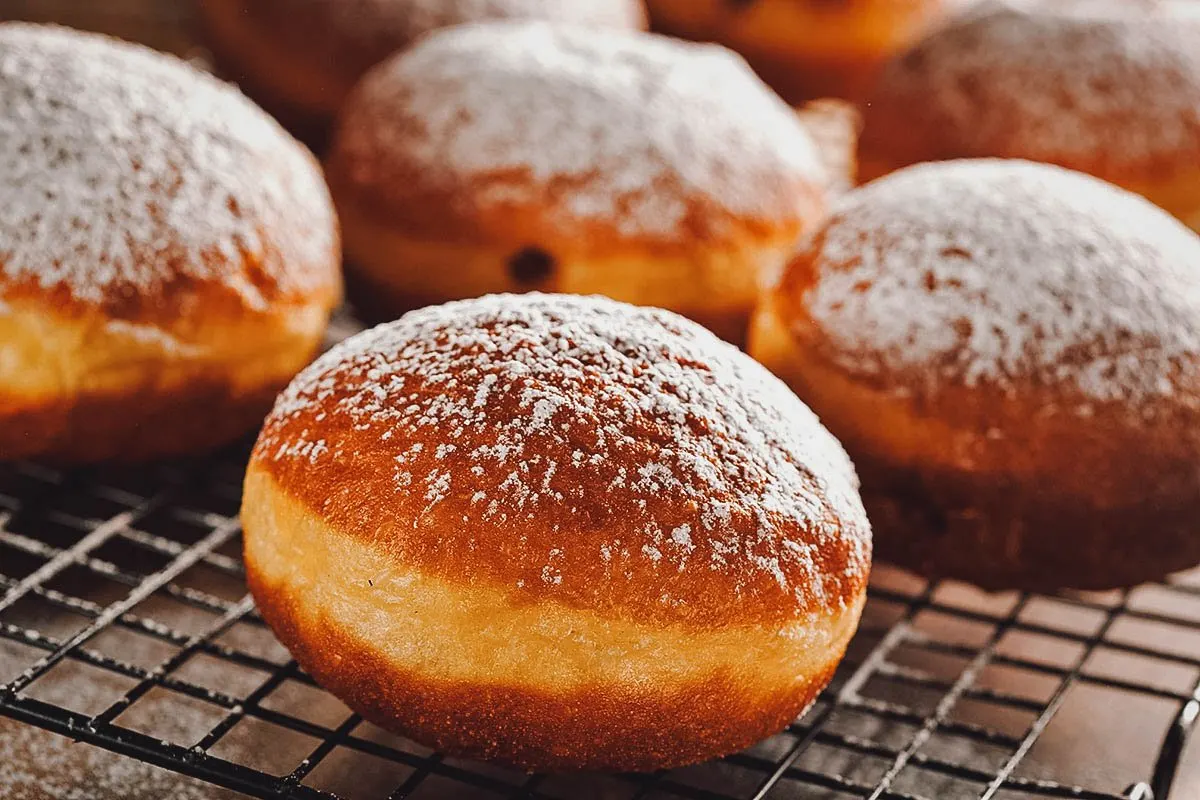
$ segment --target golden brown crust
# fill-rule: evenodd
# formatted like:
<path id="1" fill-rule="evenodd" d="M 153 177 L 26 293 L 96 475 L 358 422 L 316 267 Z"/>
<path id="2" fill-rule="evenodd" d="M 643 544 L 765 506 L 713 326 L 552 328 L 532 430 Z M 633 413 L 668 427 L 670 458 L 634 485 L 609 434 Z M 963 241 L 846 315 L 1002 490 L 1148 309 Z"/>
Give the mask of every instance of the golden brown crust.
<path id="1" fill-rule="evenodd" d="M 862 594 L 842 610 L 775 624 L 745 624 L 706 629 L 660 622 L 638 623 L 619 613 L 569 608 L 542 594 L 423 573 L 385 547 L 342 532 L 293 499 L 266 473 L 253 465 L 247 474 L 243 520 L 248 580 L 262 615 L 312 677 L 373 722 L 454 755 L 497 760 L 531 770 L 599 769 L 650 770 L 699 761 L 737 750 L 781 728 L 811 702 L 841 658 L 861 612 Z"/>
<path id="2" fill-rule="evenodd" d="M 147 388 L 121 392 L 91 393 L 48 401 L 31 408 L 26 401 L 0 395 L 0 461 L 34 458 L 54 463 L 132 462 L 212 451 L 248 433 L 261 423 L 279 390 L 287 383 L 285 378 L 249 394 L 238 392 L 221 380 L 198 381 L 165 392 Z M 16 404 L 21 407 L 10 413 L 6 407 Z"/>
<path id="3" fill-rule="evenodd" d="M 648 0 L 653 23 L 664 31 L 691 38 L 722 43 L 744 54 L 761 76 L 792 103 L 828 95 L 856 97 L 869 83 L 880 65 L 923 33 L 972 0 L 843 0 L 831 3 L 824 0 L 752 0 L 738 3 L 727 0 Z"/>
<path id="4" fill-rule="evenodd" d="M 285 287 L 264 277 L 256 259 L 248 258 L 240 264 L 213 259 L 212 266 L 233 276 L 242 273 L 244 281 L 234 278 L 240 285 L 237 289 L 223 282 L 210 282 L 179 275 L 150 289 L 126 284 L 106 289 L 104 297 L 98 300 L 83 300 L 73 295 L 67 285 L 44 287 L 34 279 L 0 281 L 0 303 L 10 307 L 43 308 L 47 316 L 62 320 L 68 324 L 93 321 L 99 316 L 117 323 L 158 328 L 170 336 L 202 337 L 206 329 L 223 324 L 232 327 L 246 322 L 269 325 L 272 318 L 286 317 L 288 309 L 320 307 L 330 311 L 342 301 L 343 285 L 340 271 L 338 246 L 323 263 L 326 277 L 321 286 L 307 288 Z"/>
<path id="5" fill-rule="evenodd" d="M 1129 409 L 1119 404 L 1095 409 L 1085 426 L 1066 414 L 1047 415 L 1047 409 L 1070 406 L 1035 392 L 1002 400 L 993 392 L 957 391 L 942 393 L 936 401 L 900 396 L 872 383 L 846 376 L 841 368 L 822 360 L 779 322 L 788 318 L 793 330 L 804 324 L 777 297 L 761 307 L 751 328 L 749 351 L 782 378 L 817 411 L 851 453 L 863 483 L 862 496 L 874 531 L 877 556 L 931 579 L 954 578 L 995 590 L 1055 591 L 1062 588 L 1105 589 L 1135 585 L 1200 563 L 1200 540 L 1196 535 L 1200 501 L 1194 466 L 1200 444 L 1195 413 L 1163 421 L 1156 432 L 1129 425 Z"/>
<path id="6" fill-rule="evenodd" d="M 434 293 L 409 291 L 384 281 L 374 280 L 362 270 L 357 270 L 351 265 L 346 277 L 347 297 L 357 317 L 371 324 L 377 324 L 392 321 L 411 311 L 457 299 L 458 294 L 477 295 L 485 292 L 463 292 L 461 285 L 455 286 L 453 291 Z M 745 344 L 753 304 L 748 300 L 733 308 L 725 306 L 705 308 L 700 306 L 669 309 L 700 324 L 724 340 L 739 347 Z M 525 286 L 511 287 L 509 291 L 533 290 L 542 291 L 553 291 L 557 289 L 552 282 L 545 282 L 533 287 Z"/>
<path id="7" fill-rule="evenodd" d="M 1144 202 L 1078 175 L 1066 196 L 1052 167 L 966 163 L 914 168 L 853 194 L 791 263 L 778 289 L 762 304 L 752 327 L 750 352 L 795 388 L 846 446 L 864 478 L 864 497 L 882 555 L 931 577 L 955 577 L 998 589 L 1107 588 L 1160 577 L 1200 561 L 1200 547 L 1192 543 L 1200 514 L 1200 346 L 1192 335 L 1200 241 Z M 1040 231 L 1009 251 L 1004 219 L 1019 219 L 1036 207 Z M 998 179 L 998 172 L 1051 178 L 1025 193 Z M 997 201 L 986 211 L 955 186 L 959 178 Z M 915 186 L 924 178 L 938 199 L 935 210 Z M 941 221 L 954 227 L 955 244 L 941 245 Z M 859 349 L 846 349 L 852 318 Z M 1091 217 L 1066 214 L 1094 202 Z M 1003 253 L 1022 253 L 1009 263 Z"/>
<path id="8" fill-rule="evenodd" d="M 297 121 L 328 124 L 355 85 L 369 69 L 434 29 L 471 22 L 525 18 L 553 20 L 564 23 L 610 27 L 645 28 L 646 20 L 640 0 L 573 0 L 569 4 L 542 0 L 487 0 L 483 2 L 411 0 L 204 0 L 199 5 L 211 45 L 240 82 Z"/>
<path id="9" fill-rule="evenodd" d="M 679 316 L 602 299 L 560 295 L 506 295 L 428 308 L 350 339 L 313 364 L 283 393 L 263 429 L 247 470 L 242 512 L 248 581 L 264 618 L 314 678 L 369 720 L 453 755 L 495 760 L 532 770 L 652 770 L 696 762 L 738 750 L 782 727 L 812 702 L 841 659 L 864 604 L 870 548 L 868 527 L 856 494 L 853 469 L 838 445 L 786 388 L 745 356 Z"/>
<path id="10" fill-rule="evenodd" d="M 1130 506 L 1114 506 L 1109 498 L 1096 499 L 1085 494 L 1060 491 L 1051 484 L 1028 484 L 1018 476 L 993 476 L 965 480 L 960 472 L 878 470 L 867 456 L 857 459 L 866 486 L 863 496 L 877 536 L 879 557 L 931 579 L 954 578 L 991 590 L 1059 591 L 1064 587 L 1087 590 L 1105 590 L 1134 586 L 1194 567 L 1200 560 L 1199 493 L 1193 489 L 1187 494 L 1159 491 Z M 1082 461 L 1059 456 L 1056 466 L 1062 472 L 1078 469 Z M 1173 464 L 1175 471 L 1193 469 L 1194 462 Z"/>
<path id="11" fill-rule="evenodd" d="M 719 674 L 700 684 L 647 686 L 633 692 L 600 684 L 566 693 L 494 684 L 441 681 L 434 677 L 396 668 L 372 646 L 321 619 L 308 622 L 295 611 L 297 599 L 266 581 L 248 564 L 247 580 L 263 616 L 300 665 L 320 683 L 368 721 L 455 756 L 495 761 L 531 771 L 650 771 L 695 763 L 740 750 L 783 728 L 807 708 L 832 677 L 842 653 L 829 653 L 827 667 L 783 690 L 764 695 L 743 680 L 730 680 Z"/>
<path id="12" fill-rule="evenodd" d="M 1182 4 L 1151 0 L 1070 0 L 1066 2 L 995 6 L 970 14 L 936 31 L 889 65 L 869 94 L 862 146 L 863 173 L 869 179 L 917 162 L 976 157 L 1022 158 L 1055 164 L 1092 174 L 1149 197 L 1184 219 L 1200 205 L 1193 173 L 1200 160 L 1200 122 L 1194 112 L 1200 101 L 1200 20 Z"/>
<path id="13" fill-rule="evenodd" d="M 369 218 L 357 204 L 342 200 L 342 222 L 346 232 L 349 289 L 356 308 L 372 321 L 390 321 L 413 309 L 453 300 L 490 294 L 535 291 L 602 295 L 638 305 L 665 308 L 700 322 L 728 341 L 742 343 L 750 312 L 764 283 L 781 270 L 795 242 L 795 233 L 764 244 L 749 239 L 726 249 L 698 239 L 692 247 L 669 250 L 601 240 L 593 250 L 589 241 L 540 241 L 513 227 L 487 244 L 455 244 L 406 235 Z M 815 206 L 810 218 L 819 218 Z"/>
<path id="14" fill-rule="evenodd" d="M 422 310 L 354 339 L 319 360 L 284 393 L 261 434 L 251 465 L 270 474 L 290 497 L 312 509 L 347 535 L 378 542 L 424 573 L 487 585 L 513 586 L 567 606 L 703 627 L 787 619 L 846 607 L 863 591 L 869 562 L 869 529 L 856 499 L 852 469 L 839 447 L 792 394 L 745 356 L 678 316 L 595 298 L 524 295 L 493 297 Z"/>
<path id="15" fill-rule="evenodd" d="M 211 450 L 259 426 L 279 390 L 310 360 L 318 346 L 329 316 L 329 306 L 318 299 L 308 304 L 275 307 L 271 314 L 249 315 L 215 303 L 205 307 L 213 313 L 202 319 L 183 317 L 172 327 L 111 317 L 105 311 L 72 309 L 60 314 L 42 300 L 11 300 L 0 306 L 0 340 L 6 343 L 0 366 L 0 459 L 41 458 L 61 462 L 132 461 Z"/>
<path id="16" fill-rule="evenodd" d="M 398 234 L 451 244 L 518 248 L 531 245 L 581 258 L 620 256 L 633 251 L 649 258 L 685 256 L 702 243 L 721 248 L 746 246 L 762 247 L 795 242 L 804 228 L 819 218 L 824 210 L 824 173 L 815 155 L 811 173 L 778 193 L 780 204 L 774 209 L 780 216 L 739 216 L 722 207 L 718 197 L 691 193 L 685 198 L 681 229 L 667 236 L 623 230 L 619 212 L 606 219 L 564 219 L 562 209 L 570 207 L 572 189 L 569 180 L 542 185 L 526 173 L 504 178 L 523 185 L 535 197 L 524 203 L 493 204 L 479 200 L 495 189 L 497 183 L 488 176 L 449 187 L 425 186 L 424 166 L 413 162 L 401 151 L 353 155 L 335 140 L 327 165 L 327 177 L 337 206 L 345 216 L 357 215 L 369 225 L 388 228 Z M 370 176 L 368 185 L 348 177 L 355 173 Z M 637 204 L 637 199 L 621 201 L 618 205 Z M 682 191 L 678 182 L 668 191 Z M 356 245 L 348 239 L 348 249 Z"/>

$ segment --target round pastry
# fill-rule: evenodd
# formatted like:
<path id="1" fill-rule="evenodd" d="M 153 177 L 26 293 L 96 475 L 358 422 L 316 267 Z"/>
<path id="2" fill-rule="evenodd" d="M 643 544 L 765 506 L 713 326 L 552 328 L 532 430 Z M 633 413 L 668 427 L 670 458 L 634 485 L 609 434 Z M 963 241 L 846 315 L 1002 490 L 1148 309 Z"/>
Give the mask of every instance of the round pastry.
<path id="1" fill-rule="evenodd" d="M 147 458 L 217 446 L 259 425 L 278 391 L 312 358 L 339 293 L 339 245 L 333 209 L 314 158 L 236 91 L 171 57 L 103 37 L 59 28 L 10 23 L 0 25 L 0 415 L 0 459 L 35 457 L 69 461 Z"/>
<path id="2" fill-rule="evenodd" d="M 1046 162 L 1089 173 L 1143 195 L 1195 227 L 1200 226 L 1200 13 L 1200 4 L 1183 0 L 1058 0 L 1051 2 L 988 5 L 932 34 L 886 68 L 866 105 L 861 157 L 864 177 L 869 178 L 921 161 L 981 157 L 1020 158 Z"/>
<path id="3" fill-rule="evenodd" d="M 718 42 L 741 52 L 767 81 L 792 102 L 828 95 L 855 96 L 881 65 L 949 15 L 973 0 L 814 0 L 647 0 L 655 27 L 688 38 Z"/>
<path id="4" fill-rule="evenodd" d="M 199 5 L 212 50 L 252 95 L 293 123 L 324 127 L 332 120 L 357 82 L 369 69 L 434 29 L 485 20 L 536 19 L 587 26 L 639 29 L 646 26 L 643 0 L 412 0 L 201 0 Z"/>
<path id="5" fill-rule="evenodd" d="M 698 761 L 737 750 L 784 727 L 816 697 L 840 661 L 862 608 L 870 558 L 870 535 L 852 466 L 839 445 L 785 386 L 746 356 L 680 316 L 593 297 L 530 294 L 494 296 L 426 308 L 352 338 L 318 360 L 284 392 L 264 428 L 249 465 L 242 508 L 248 578 L 261 613 L 306 670 L 365 718 L 452 755 L 491 759 L 531 770 L 651 770 Z"/>
<path id="6" fill-rule="evenodd" d="M 650 34 L 593 31 L 535 23 L 495 23 L 442 30 L 369 74 L 342 112 L 326 170 L 343 222 L 355 297 L 372 317 L 390 318 L 413 307 L 482 294 L 536 290 L 605 295 L 631 303 L 669 308 L 700 321 L 728 338 L 742 338 L 762 277 L 779 271 L 803 228 L 821 215 L 828 176 L 813 140 L 794 113 L 767 89 L 735 55 L 721 48 L 683 43 Z"/>
<path id="7" fill-rule="evenodd" d="M 1143 199 L 1083 174 L 1026 162 L 981 160 L 937 163 L 908 168 L 846 195 L 825 226 L 805 243 L 759 311 L 751 337 L 751 352 L 797 390 L 848 448 L 863 479 L 863 494 L 882 556 L 932 577 L 958 577 L 992 589 L 1112 588 L 1140 582 L 1200 563 L 1200 237 Z"/>

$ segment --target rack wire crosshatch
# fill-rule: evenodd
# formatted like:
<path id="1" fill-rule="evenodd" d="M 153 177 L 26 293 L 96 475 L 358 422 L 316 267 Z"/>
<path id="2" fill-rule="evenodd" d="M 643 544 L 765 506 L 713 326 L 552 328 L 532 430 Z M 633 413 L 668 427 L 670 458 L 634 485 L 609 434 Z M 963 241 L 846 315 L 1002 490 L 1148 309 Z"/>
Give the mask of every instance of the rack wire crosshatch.
<path id="1" fill-rule="evenodd" d="M 959 587 L 931 586 L 887 571 L 875 583 L 863 631 L 836 682 L 807 715 L 765 744 L 716 764 L 658 775 L 568 778 L 524 775 L 444 758 L 399 739 L 382 736 L 344 708 L 319 723 L 298 703 L 287 709 L 272 699 L 295 687 L 316 692 L 315 686 L 281 650 L 268 657 L 236 642 L 270 637 L 241 584 L 237 511 L 243 447 L 216 459 L 127 471 L 62 472 L 29 464 L 0 469 L 0 715 L 257 797 L 331 798 L 339 795 L 323 788 L 322 765 L 335 755 L 389 764 L 396 783 L 379 797 L 575 798 L 600 779 L 613 785 L 599 797 L 712 799 L 782 797 L 855 797 L 889 800 L 1040 797 L 1097 800 L 1167 798 L 1191 726 L 1200 710 L 1200 684 L 1188 689 L 1108 675 L 1096 666 L 1099 653 L 1151 659 L 1200 675 L 1200 656 L 1153 649 L 1117 632 L 1129 620 L 1200 632 L 1200 620 L 1152 609 L 1171 594 L 1193 610 L 1200 609 L 1200 587 L 1187 582 L 1098 597 L 983 596 Z M 1021 774 L 1021 766 L 1079 685 L 1167 701 L 1174 709 L 1153 774 L 1125 791 L 1075 787 Z M 72 664 L 123 678 L 122 689 L 82 712 L 38 687 Z M 265 766 L 241 761 L 253 748 L 222 750 L 227 738 L 249 723 L 312 743 L 307 749 L 288 741 L 291 763 Z M 207 729 L 175 738 L 144 726 L 144 706 L 171 704 L 175 696 L 212 708 Z M 1014 635 L 1033 635 L 1067 647 L 1074 655 L 1057 662 L 1011 654 Z M 996 686 L 994 670 L 1024 673 L 1049 683 L 1040 695 L 1019 694 Z M 126 641 L 131 638 L 161 645 L 149 660 Z M 195 660 L 208 663 L 198 679 L 188 674 Z M 428 783 L 441 789 L 432 795 L 419 793 Z"/>
<path id="2" fill-rule="evenodd" d="M 510 798 L 514 800 L 795 798 L 895 800 L 1074 798 L 1078 800 L 1175 800 L 1200 795 L 1200 756 L 1187 748 L 1190 732 L 1200 714 L 1200 575 L 1107 595 L 985 595 L 960 585 L 932 585 L 882 567 L 877 569 L 862 627 L 837 678 L 807 714 L 777 736 L 723 761 L 662 774 L 576 777 L 530 775 L 448 758 L 371 727 L 314 684 L 276 643 L 245 592 L 237 514 L 245 444 L 212 458 L 136 469 L 61 471 L 33 464 L 0 465 L 0 796 L 23 800 L 4 761 L 4 731 L 44 731 L 257 798 Z M 158 0 L 0 0 L 0 18 L 53 20 L 136 39 L 187 55 L 192 41 L 187 3 Z M 33 775 L 44 752 L 35 747 L 7 755 Z"/>

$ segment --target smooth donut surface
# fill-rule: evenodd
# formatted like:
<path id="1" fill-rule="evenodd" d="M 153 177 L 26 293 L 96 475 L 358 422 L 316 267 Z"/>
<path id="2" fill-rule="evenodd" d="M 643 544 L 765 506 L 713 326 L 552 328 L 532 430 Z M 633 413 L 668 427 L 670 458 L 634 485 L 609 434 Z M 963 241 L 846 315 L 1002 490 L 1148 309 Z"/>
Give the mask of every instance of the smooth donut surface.
<path id="1" fill-rule="evenodd" d="M 426 309 L 352 339 L 317 361 L 281 397 L 251 457 L 243 511 L 248 572 L 263 614 L 307 670 L 369 720 L 455 754 L 491 758 L 531 769 L 649 769 L 691 762 L 739 749 L 781 727 L 810 703 L 834 669 L 858 620 L 869 566 L 870 538 L 849 460 L 801 402 L 757 364 L 682 317 L 596 298 L 527 295 L 492 297 Z"/>

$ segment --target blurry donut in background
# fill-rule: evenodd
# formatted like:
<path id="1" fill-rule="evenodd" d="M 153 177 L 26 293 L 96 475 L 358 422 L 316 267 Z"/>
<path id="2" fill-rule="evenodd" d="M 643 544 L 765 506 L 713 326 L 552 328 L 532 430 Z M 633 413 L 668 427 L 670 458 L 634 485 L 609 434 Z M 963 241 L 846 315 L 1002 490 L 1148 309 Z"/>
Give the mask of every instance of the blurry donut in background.
<path id="1" fill-rule="evenodd" d="M 287 122 L 321 136 L 356 83 L 372 67 L 435 29 L 477 21 L 535 19 L 594 27 L 645 28 L 646 20 L 642 0 L 200 0 L 201 16 L 210 46 L 228 77 L 239 82 L 248 93 Z"/>
<path id="2" fill-rule="evenodd" d="M 887 67 L 867 97 L 861 155 L 863 176 L 868 179 L 920 161 L 981 157 L 1020 158 L 1051 163 L 1094 175 L 1144 196 L 1196 228 L 1200 228 L 1200 4 L 1188 0 L 1030 0 L 988 4 L 933 33 Z"/>
<path id="3" fill-rule="evenodd" d="M 654 28 L 687 38 L 724 44 L 741 53 L 768 83 L 793 103 L 824 96 L 856 97 L 879 66 L 943 20 L 974 0 L 733 0 L 647 0 Z"/>
<path id="4" fill-rule="evenodd" d="M 1200 562 L 1200 236 L 1140 197 L 1081 173 L 1023 161 L 981 160 L 923 164 L 901 170 L 844 195 L 824 225 L 809 237 L 755 317 L 749 352 L 791 385 L 846 447 L 858 469 L 880 556 L 931 578 L 959 578 L 990 589 L 1106 589 L 1141 583 Z"/>
<path id="5" fill-rule="evenodd" d="M 315 159 L 240 92 L 172 57 L 106 37 L 49 26 L 0 23 L 0 459 L 41 458 L 67 462 L 140 459 L 212 449 L 260 425 L 276 393 L 313 357 L 340 294 L 340 246 L 332 204 Z"/>
<path id="6" fill-rule="evenodd" d="M 389 319 L 418 306 L 493 293 L 537 290 L 608 296 L 636 304 L 662 307 L 691 317 L 730 339 L 741 339 L 762 282 L 779 271 L 803 230 L 821 217 L 832 185 L 844 183 L 802 119 L 759 80 L 738 56 L 719 46 L 691 44 L 652 34 L 593 30 L 536 23 L 491 23 L 440 30 L 371 72 L 348 102 L 339 120 L 325 170 L 344 225 L 353 301 L 372 318 Z M 810 117 L 842 126 L 842 143 L 832 149 L 852 153 L 855 130 L 838 111 L 817 106 Z M 850 170 L 849 156 L 836 169 Z"/>

